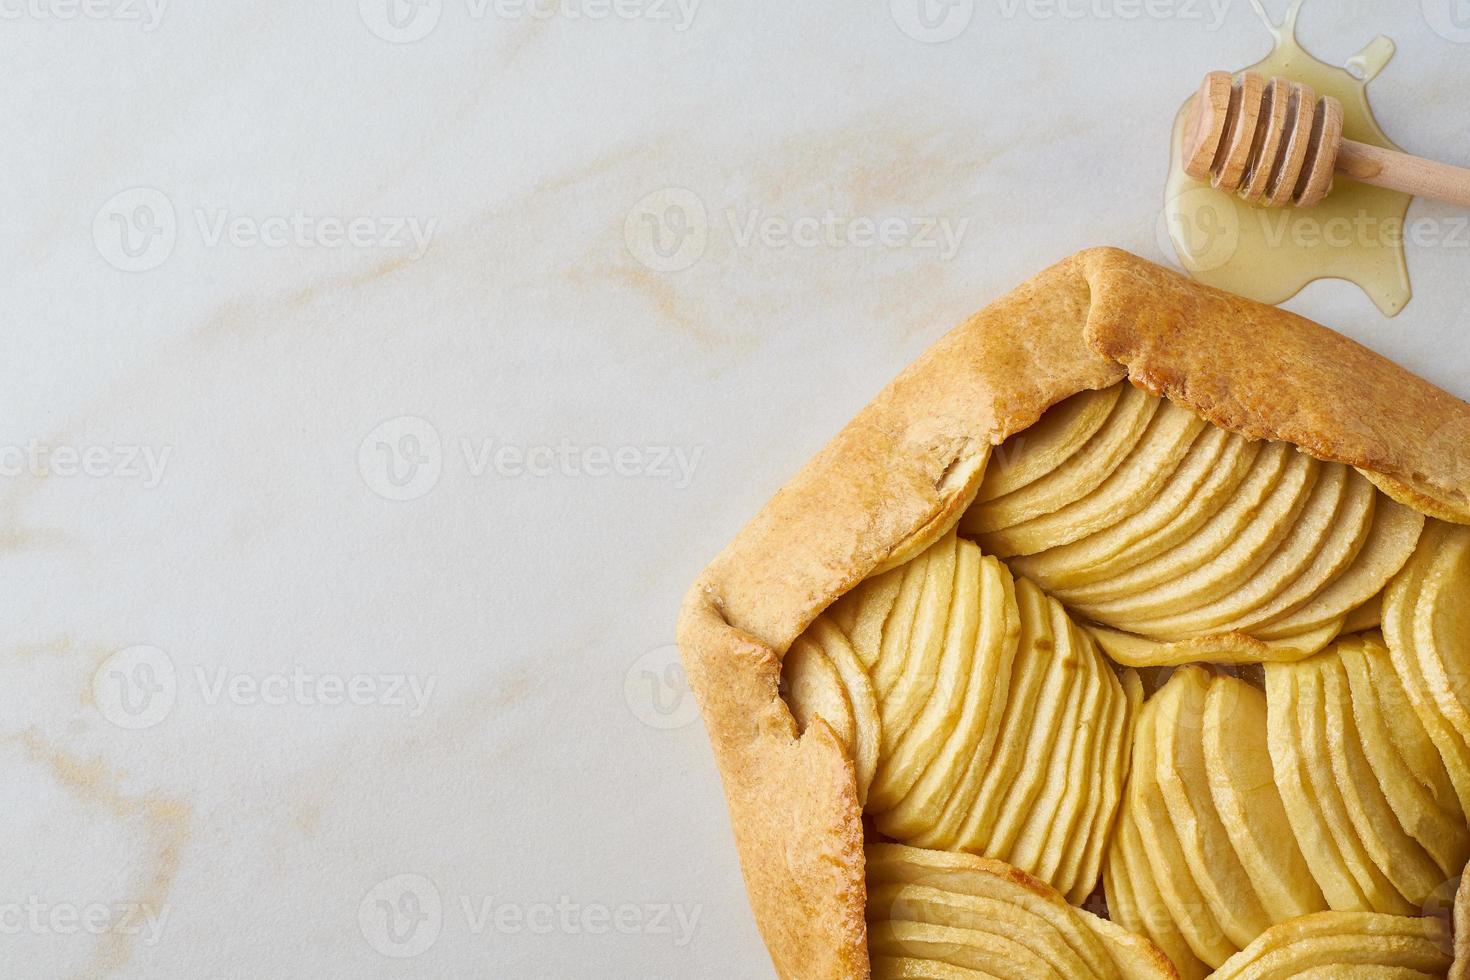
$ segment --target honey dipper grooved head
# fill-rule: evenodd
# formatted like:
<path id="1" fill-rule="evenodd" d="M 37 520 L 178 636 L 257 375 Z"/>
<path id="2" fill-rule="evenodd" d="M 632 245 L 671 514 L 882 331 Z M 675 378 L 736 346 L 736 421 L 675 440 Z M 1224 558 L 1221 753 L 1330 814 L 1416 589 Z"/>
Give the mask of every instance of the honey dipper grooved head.
<path id="1" fill-rule="evenodd" d="M 1243 73 L 1237 80 L 1224 71 L 1209 72 L 1192 102 L 1186 131 L 1184 171 L 1195 180 L 1209 180 L 1217 189 L 1237 193 L 1245 200 L 1270 206 L 1313 206 L 1330 192 L 1342 135 L 1342 106 L 1334 97 L 1317 95 L 1310 87 L 1278 76 L 1268 80 L 1255 73 Z"/>

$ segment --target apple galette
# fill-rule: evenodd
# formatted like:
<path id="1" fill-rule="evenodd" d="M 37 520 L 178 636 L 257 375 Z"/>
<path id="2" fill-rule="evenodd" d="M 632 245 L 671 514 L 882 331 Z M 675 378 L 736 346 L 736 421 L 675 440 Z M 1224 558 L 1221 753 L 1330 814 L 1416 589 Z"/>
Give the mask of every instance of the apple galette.
<path id="1" fill-rule="evenodd" d="M 1470 407 L 1320 325 L 1198 285 L 1119 251 L 1102 248 L 1063 261 L 960 326 L 891 384 L 712 562 L 686 601 L 679 638 L 721 768 L 751 902 L 778 972 L 784 977 L 1031 978 L 1407 978 L 1457 976 L 1470 969 L 1469 898 L 1456 899 L 1470 839 Z"/>

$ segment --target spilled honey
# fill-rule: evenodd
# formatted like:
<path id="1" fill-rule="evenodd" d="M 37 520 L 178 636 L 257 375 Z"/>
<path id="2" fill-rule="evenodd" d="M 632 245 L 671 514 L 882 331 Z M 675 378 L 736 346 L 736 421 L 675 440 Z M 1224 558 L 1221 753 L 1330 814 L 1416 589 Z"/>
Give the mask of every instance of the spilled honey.
<path id="1" fill-rule="evenodd" d="M 1403 243 L 1405 217 L 1412 195 L 1364 184 L 1338 174 L 1329 197 L 1312 208 L 1267 208 L 1250 204 L 1187 176 L 1183 170 L 1185 130 L 1189 107 L 1187 101 L 1174 122 L 1164 216 L 1171 241 L 1183 267 L 1202 282 L 1269 304 L 1284 302 L 1317 278 L 1338 278 L 1357 284 L 1386 316 L 1395 316 L 1407 303 L 1411 294 Z M 1303 0 L 1295 0 L 1282 24 L 1274 25 L 1258 0 L 1250 0 L 1275 40 L 1272 51 L 1262 61 L 1241 70 L 1288 78 L 1341 101 L 1345 138 L 1398 150 L 1380 128 L 1369 107 L 1366 88 L 1392 58 L 1395 50 L 1392 40 L 1379 35 L 1342 68 L 1325 63 L 1308 53 L 1296 39 L 1296 24 Z"/>

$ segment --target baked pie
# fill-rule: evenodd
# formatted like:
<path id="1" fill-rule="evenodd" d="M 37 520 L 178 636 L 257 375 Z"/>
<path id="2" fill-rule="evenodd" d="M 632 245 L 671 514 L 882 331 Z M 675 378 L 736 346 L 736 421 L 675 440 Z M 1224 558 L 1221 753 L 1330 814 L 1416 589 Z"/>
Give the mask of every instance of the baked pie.
<path id="1" fill-rule="evenodd" d="M 722 773 L 750 899 L 778 973 L 784 977 L 1029 978 L 1413 978 L 1470 972 L 1470 897 L 1456 895 L 1470 845 L 1470 406 L 1323 326 L 1192 282 L 1121 251 L 1096 248 L 1061 262 L 962 324 L 898 377 L 803 470 L 706 569 L 685 601 L 679 640 Z"/>

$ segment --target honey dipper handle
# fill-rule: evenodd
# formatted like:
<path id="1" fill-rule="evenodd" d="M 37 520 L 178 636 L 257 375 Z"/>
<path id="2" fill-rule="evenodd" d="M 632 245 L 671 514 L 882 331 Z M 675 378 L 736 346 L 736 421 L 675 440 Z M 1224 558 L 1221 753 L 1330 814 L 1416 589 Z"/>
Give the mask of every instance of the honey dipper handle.
<path id="1" fill-rule="evenodd" d="M 1336 170 L 1359 181 L 1470 208 L 1470 170 L 1343 138 L 1336 163 Z"/>

